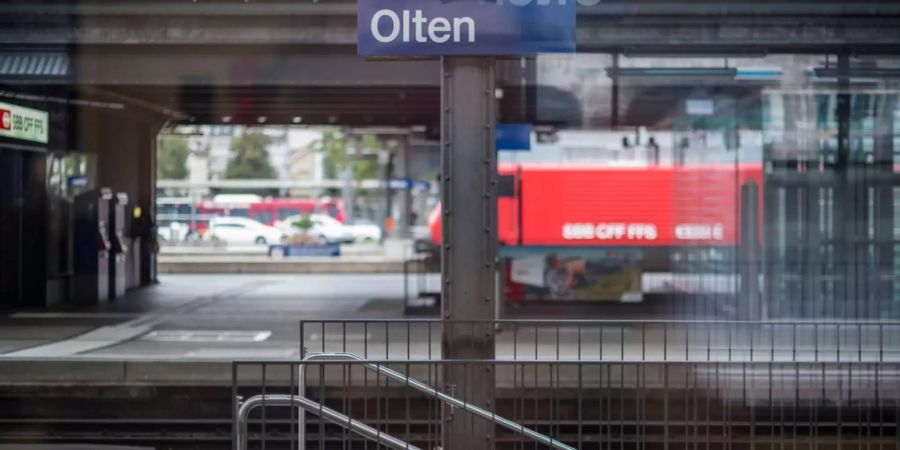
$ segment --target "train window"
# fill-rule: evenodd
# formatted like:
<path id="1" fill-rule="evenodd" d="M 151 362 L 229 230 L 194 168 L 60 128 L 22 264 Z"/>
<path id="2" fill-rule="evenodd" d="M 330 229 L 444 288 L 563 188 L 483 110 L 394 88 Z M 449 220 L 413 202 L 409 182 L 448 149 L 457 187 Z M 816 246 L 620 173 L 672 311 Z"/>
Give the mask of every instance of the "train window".
<path id="1" fill-rule="evenodd" d="M 269 223 L 273 220 L 273 216 L 271 213 L 265 212 L 254 212 L 252 216 L 252 219 L 262 223 Z"/>
<path id="2" fill-rule="evenodd" d="M 278 211 L 278 216 L 281 221 L 289 217 L 301 214 L 301 210 L 298 208 L 280 208 Z"/>
<path id="3" fill-rule="evenodd" d="M 515 176 L 511 175 L 499 175 L 497 178 L 498 183 L 497 186 L 497 197 L 511 197 L 515 196 Z"/>

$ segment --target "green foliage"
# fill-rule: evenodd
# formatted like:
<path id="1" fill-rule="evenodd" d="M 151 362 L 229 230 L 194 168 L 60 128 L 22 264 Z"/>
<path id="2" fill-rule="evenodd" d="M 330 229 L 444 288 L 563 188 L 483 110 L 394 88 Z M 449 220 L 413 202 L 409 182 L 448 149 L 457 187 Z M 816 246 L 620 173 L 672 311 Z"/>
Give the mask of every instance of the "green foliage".
<path id="1" fill-rule="evenodd" d="M 325 178 L 336 178 L 338 174 L 349 162 L 349 156 L 347 152 L 347 141 L 344 135 L 339 131 L 335 129 L 329 129 L 323 132 L 322 136 L 318 141 L 314 143 L 314 149 L 324 155 L 324 159 L 323 163 L 324 169 Z"/>
<path id="2" fill-rule="evenodd" d="M 304 232 L 308 232 L 314 225 L 312 220 L 309 215 L 303 215 L 299 220 L 292 223 L 292 226 L 301 230 Z"/>
<path id="3" fill-rule="evenodd" d="M 230 148 L 231 156 L 225 171 L 224 177 L 228 179 L 274 179 L 277 175 L 269 160 L 268 146 L 271 142 L 271 138 L 261 133 L 248 132 L 232 140 Z"/>
<path id="4" fill-rule="evenodd" d="M 377 159 L 368 158 L 366 159 L 357 159 L 353 164 L 353 176 L 354 180 L 372 179 L 379 178 L 379 167 Z M 367 149 L 380 148 L 382 145 L 379 139 L 373 135 L 363 135 L 360 141 L 360 148 Z"/>
<path id="5" fill-rule="evenodd" d="M 177 136 L 161 136 L 158 141 L 157 154 L 157 178 L 179 180 L 187 178 L 188 174 L 187 161 L 189 153 L 188 143 L 184 138 Z"/>
<path id="6" fill-rule="evenodd" d="M 340 130 L 332 128 L 324 131 L 322 137 L 314 145 L 315 150 L 324 154 L 324 170 L 326 178 L 338 178 L 347 167 L 351 167 L 353 180 L 357 181 L 365 179 L 378 178 L 379 169 L 377 160 L 370 158 L 355 157 L 350 154 L 350 143 L 347 137 Z M 379 148 L 381 144 L 375 135 L 364 135 L 354 144 L 361 149 Z"/>

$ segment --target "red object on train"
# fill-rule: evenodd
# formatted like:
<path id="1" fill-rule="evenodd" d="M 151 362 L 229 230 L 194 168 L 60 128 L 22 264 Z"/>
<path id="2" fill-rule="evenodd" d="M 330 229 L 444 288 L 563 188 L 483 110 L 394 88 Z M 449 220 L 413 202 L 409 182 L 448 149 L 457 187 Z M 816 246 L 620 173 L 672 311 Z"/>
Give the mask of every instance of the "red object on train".
<path id="1" fill-rule="evenodd" d="M 762 168 L 760 164 L 629 167 L 536 164 L 504 166 L 498 171 L 501 178 L 510 177 L 513 188 L 498 198 L 498 238 L 503 246 L 636 246 L 645 247 L 691 245 L 736 245 L 739 239 L 741 186 L 750 181 L 762 187 Z M 441 243 L 440 207 L 429 218 L 433 242 Z"/>

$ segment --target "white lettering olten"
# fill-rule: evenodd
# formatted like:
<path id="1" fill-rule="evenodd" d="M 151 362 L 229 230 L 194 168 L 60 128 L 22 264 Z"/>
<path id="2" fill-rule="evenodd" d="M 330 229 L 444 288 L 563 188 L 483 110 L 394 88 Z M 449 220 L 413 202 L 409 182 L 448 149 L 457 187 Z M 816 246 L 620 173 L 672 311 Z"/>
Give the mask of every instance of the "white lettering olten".
<path id="1" fill-rule="evenodd" d="M 396 39 L 400 32 L 400 21 L 398 16 L 392 10 L 380 10 L 373 15 L 371 26 L 371 31 L 374 38 L 380 42 L 384 43 L 391 42 Z M 382 17 L 388 17 L 393 23 L 390 34 L 386 36 L 381 34 L 379 27 L 379 23 Z"/>
<path id="2" fill-rule="evenodd" d="M 450 38 L 451 25 L 447 19 L 442 17 L 436 17 L 429 25 L 429 37 L 433 42 L 440 43 L 447 42 Z M 442 35 L 438 35 L 438 33 L 442 33 Z"/>
<path id="3" fill-rule="evenodd" d="M 452 38 L 454 43 L 468 42 L 474 44 L 476 37 L 476 25 L 474 19 L 470 17 L 457 17 L 450 20 L 443 17 L 436 17 L 432 19 L 423 16 L 422 10 L 409 11 L 404 9 L 400 15 L 391 10 L 383 9 L 376 12 L 372 17 L 370 28 L 372 35 L 378 42 L 385 43 L 393 42 L 400 38 L 407 43 L 413 39 L 419 43 L 426 43 L 430 41 L 436 43 L 446 43 Z M 384 34 L 381 29 L 382 19 L 386 19 L 389 26 Z"/>

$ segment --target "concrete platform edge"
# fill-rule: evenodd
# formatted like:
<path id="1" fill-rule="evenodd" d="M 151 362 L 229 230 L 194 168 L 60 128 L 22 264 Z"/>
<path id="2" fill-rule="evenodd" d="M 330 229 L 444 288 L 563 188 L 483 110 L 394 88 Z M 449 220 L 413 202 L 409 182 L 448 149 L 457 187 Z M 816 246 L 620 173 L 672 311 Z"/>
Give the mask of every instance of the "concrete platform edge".
<path id="1" fill-rule="evenodd" d="M 54 384 L 75 385 L 101 385 L 105 384 L 126 385 L 231 385 L 232 377 L 232 362 L 221 360 L 192 360 L 171 361 L 149 360 L 108 360 L 92 358 L 76 359 L 21 359 L 9 358 L 0 360 L 0 385 L 50 385 Z M 272 382 L 280 379 L 277 373 L 267 374 L 267 381 Z M 242 380 L 253 377 L 248 374 L 242 374 Z M 289 379 L 288 374 L 285 370 L 284 378 Z"/>

